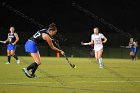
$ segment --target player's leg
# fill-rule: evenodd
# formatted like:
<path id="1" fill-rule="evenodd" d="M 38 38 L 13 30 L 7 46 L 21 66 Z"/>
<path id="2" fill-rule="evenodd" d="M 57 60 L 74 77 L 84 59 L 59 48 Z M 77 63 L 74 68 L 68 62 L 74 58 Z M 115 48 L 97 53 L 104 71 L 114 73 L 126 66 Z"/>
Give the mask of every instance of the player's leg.
<path id="1" fill-rule="evenodd" d="M 137 48 L 135 48 L 134 51 L 134 59 L 136 62 L 137 56 Z"/>
<path id="2" fill-rule="evenodd" d="M 11 53 L 10 52 L 12 51 L 8 50 L 7 51 L 7 60 L 6 64 L 10 64 L 11 60 Z"/>
<path id="3" fill-rule="evenodd" d="M 102 68 L 102 62 L 100 56 L 100 52 L 95 50 L 95 57 L 98 62 L 100 68 Z"/>
<path id="4" fill-rule="evenodd" d="M 39 52 L 35 53 L 31 53 L 32 59 L 33 57 L 34 62 L 30 64 L 30 65 L 25 68 L 22 69 L 27 77 L 31 78 L 35 78 L 36 77 L 35 72 L 40 64 L 41 64 L 40 57 L 40 56 Z M 30 69 L 32 73 L 30 75 L 30 71 L 29 73 Z"/>
<path id="5" fill-rule="evenodd" d="M 11 55 L 17 60 L 17 64 L 21 63 L 20 62 L 19 58 L 18 57 L 15 53 L 15 52 L 14 48 L 12 51 L 11 49 Z"/>
<path id="6" fill-rule="evenodd" d="M 103 66 L 102 57 L 103 49 L 102 49 L 98 51 L 98 60 L 100 68 L 104 67 Z"/>
<path id="7" fill-rule="evenodd" d="M 135 58 L 135 50 L 136 52 L 135 48 L 131 48 L 130 51 L 130 56 L 132 60 L 133 62 Z"/>
<path id="8" fill-rule="evenodd" d="M 30 65 L 27 67 L 27 70 L 33 69 L 32 70 L 31 72 L 32 72 L 31 76 L 32 76 L 36 73 L 35 72 L 40 64 L 41 64 L 40 56 L 39 52 L 35 53 L 31 53 L 31 55 L 34 60 L 34 62 Z"/>
<path id="9" fill-rule="evenodd" d="M 134 54 L 134 61 L 136 61 L 136 51 Z"/>
<path id="10" fill-rule="evenodd" d="M 131 60 L 133 60 L 132 54 L 131 50 L 129 54 L 131 58 Z"/>
<path id="11" fill-rule="evenodd" d="M 40 59 L 40 55 L 38 51 L 36 43 L 30 40 L 28 40 L 25 45 L 25 51 L 31 54 L 31 55 L 33 59 L 35 61 L 26 68 L 24 68 L 22 69 L 27 77 L 32 78 L 36 76 L 34 74 L 35 72 L 38 67 L 38 65 L 42 64 L 41 63 Z M 29 70 L 31 70 L 32 74 L 29 73 Z"/>
<path id="12" fill-rule="evenodd" d="M 130 58 L 131 56 L 132 61 L 134 61 L 135 56 L 134 52 L 131 51 L 130 54 Z"/>
<path id="13" fill-rule="evenodd" d="M 96 60 L 98 61 L 98 51 L 94 50 Z"/>

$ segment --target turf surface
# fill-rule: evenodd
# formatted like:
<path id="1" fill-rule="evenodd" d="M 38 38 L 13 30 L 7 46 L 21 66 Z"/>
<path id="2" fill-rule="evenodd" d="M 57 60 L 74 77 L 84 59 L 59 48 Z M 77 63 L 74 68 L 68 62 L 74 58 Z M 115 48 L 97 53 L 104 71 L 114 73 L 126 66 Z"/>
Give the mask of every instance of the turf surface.
<path id="1" fill-rule="evenodd" d="M 7 58 L 3 56 L 0 56 L 0 93 L 140 93 L 140 60 L 135 61 L 137 62 L 132 62 L 131 60 L 127 59 L 103 59 L 104 63 L 104 68 L 100 69 L 94 58 L 70 58 L 68 59 L 78 67 L 75 69 L 71 68 L 65 59 L 66 58 L 45 57 L 41 57 L 42 61 L 42 63 L 36 73 L 36 75 L 39 77 L 35 78 L 27 78 L 24 74 L 21 69 L 24 67 L 28 66 L 33 60 L 29 57 L 20 57 L 21 63 L 17 65 L 15 61 L 12 57 L 11 64 L 8 64 L 10 65 L 5 64 Z"/>

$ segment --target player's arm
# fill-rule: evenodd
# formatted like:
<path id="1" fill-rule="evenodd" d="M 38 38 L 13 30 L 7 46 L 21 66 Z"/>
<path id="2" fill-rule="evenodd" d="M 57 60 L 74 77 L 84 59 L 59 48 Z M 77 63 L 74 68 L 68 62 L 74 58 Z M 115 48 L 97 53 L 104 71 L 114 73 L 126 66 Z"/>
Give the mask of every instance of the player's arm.
<path id="1" fill-rule="evenodd" d="M 91 41 L 87 43 L 81 42 L 81 45 L 90 45 L 94 44 L 94 40 L 93 42 L 94 38 L 93 40 L 93 35 L 91 35 Z"/>
<path id="2" fill-rule="evenodd" d="M 46 40 L 51 49 L 57 52 L 60 52 L 63 56 L 64 52 L 63 51 L 55 47 L 52 41 L 52 40 L 49 35 L 46 34 L 42 34 L 44 40 Z"/>
<path id="3" fill-rule="evenodd" d="M 105 37 L 104 37 L 102 42 L 105 43 L 107 42 L 107 38 Z"/>
<path id="4" fill-rule="evenodd" d="M 129 42 L 128 46 L 120 46 L 126 48 L 131 48 L 132 44 Z"/>
<path id="5" fill-rule="evenodd" d="M 82 42 L 81 41 L 81 45 L 90 45 L 94 44 L 92 40 L 91 42 L 86 43 Z"/>
<path id="6" fill-rule="evenodd" d="M 14 35 L 16 39 L 13 44 L 15 45 L 19 40 L 19 37 L 17 33 L 14 33 Z"/>
<path id="7" fill-rule="evenodd" d="M 138 42 L 136 40 L 135 44 L 136 42 L 136 47 L 138 47 Z"/>
<path id="8" fill-rule="evenodd" d="M 137 47 L 137 43 L 135 42 L 133 42 L 134 46 Z"/>
<path id="9" fill-rule="evenodd" d="M 131 48 L 133 44 L 134 43 L 129 42 L 128 46 Z"/>

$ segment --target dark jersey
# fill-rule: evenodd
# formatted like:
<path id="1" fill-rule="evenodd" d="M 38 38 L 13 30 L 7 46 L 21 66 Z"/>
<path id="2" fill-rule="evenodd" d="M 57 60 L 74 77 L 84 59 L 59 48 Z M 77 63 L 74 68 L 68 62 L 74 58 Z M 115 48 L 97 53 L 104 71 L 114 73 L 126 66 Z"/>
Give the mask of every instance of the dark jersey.
<path id="1" fill-rule="evenodd" d="M 40 43 L 44 42 L 45 41 L 42 36 L 42 32 L 43 33 L 50 35 L 49 34 L 47 29 L 43 29 L 38 31 L 29 39 L 31 40 L 37 43 L 37 44 Z"/>
<path id="2" fill-rule="evenodd" d="M 134 42 L 129 42 L 130 49 L 131 48 L 136 48 L 137 46 L 136 42 L 132 41 Z"/>
<path id="3" fill-rule="evenodd" d="M 10 44 L 15 42 L 16 38 L 14 34 L 15 33 L 9 33 L 8 36 L 8 43 L 10 43 Z"/>

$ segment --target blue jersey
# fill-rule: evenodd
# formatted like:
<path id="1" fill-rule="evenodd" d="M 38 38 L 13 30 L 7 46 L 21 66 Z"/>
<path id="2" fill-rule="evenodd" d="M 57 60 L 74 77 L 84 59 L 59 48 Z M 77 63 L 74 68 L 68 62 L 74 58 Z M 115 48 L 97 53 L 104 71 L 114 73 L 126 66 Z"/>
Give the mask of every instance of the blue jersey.
<path id="1" fill-rule="evenodd" d="M 136 50 L 137 46 L 136 42 L 132 41 L 134 42 L 129 42 L 130 50 L 130 52 L 137 52 L 137 48 Z"/>

